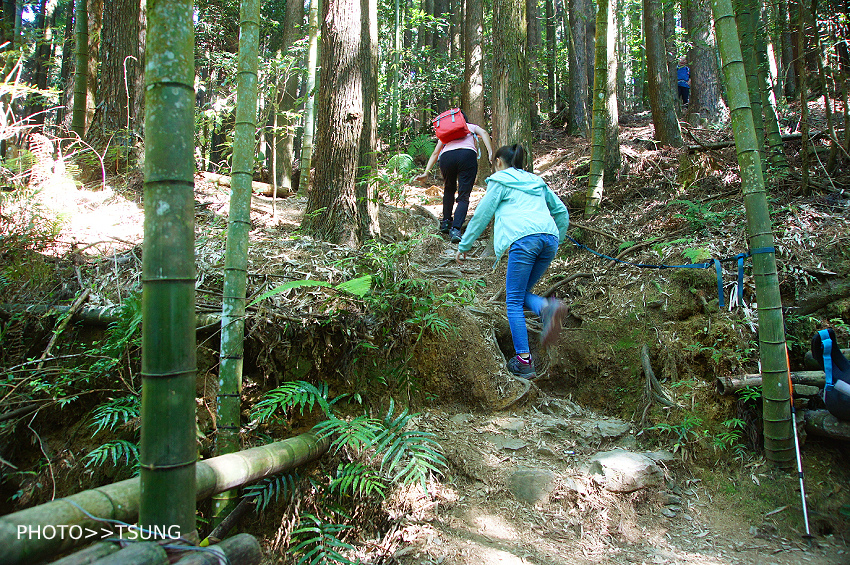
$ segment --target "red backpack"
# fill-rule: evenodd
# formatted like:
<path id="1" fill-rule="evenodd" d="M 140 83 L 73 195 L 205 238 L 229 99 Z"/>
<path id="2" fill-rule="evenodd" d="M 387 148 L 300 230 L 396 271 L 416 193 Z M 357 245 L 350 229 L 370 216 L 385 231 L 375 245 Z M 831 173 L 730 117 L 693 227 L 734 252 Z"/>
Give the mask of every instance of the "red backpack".
<path id="1" fill-rule="evenodd" d="M 432 120 L 437 138 L 445 144 L 451 141 L 459 139 L 464 137 L 470 133 L 467 123 L 460 109 L 454 108 L 442 113 Z"/>

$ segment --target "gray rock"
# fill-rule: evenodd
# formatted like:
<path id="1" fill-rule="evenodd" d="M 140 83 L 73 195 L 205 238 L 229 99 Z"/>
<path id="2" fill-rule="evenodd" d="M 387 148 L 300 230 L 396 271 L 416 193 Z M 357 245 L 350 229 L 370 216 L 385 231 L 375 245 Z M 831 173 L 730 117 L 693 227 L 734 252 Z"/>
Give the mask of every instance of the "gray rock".
<path id="1" fill-rule="evenodd" d="M 518 438 L 512 438 L 497 434 L 491 434 L 488 438 L 491 443 L 498 449 L 501 449 L 515 451 L 525 448 L 528 444 L 526 441 Z"/>
<path id="2" fill-rule="evenodd" d="M 794 384 L 794 397 L 809 396 L 818 396 L 820 393 L 820 388 L 816 386 Z"/>
<path id="3" fill-rule="evenodd" d="M 450 419 L 450 423 L 451 422 L 457 425 L 465 425 L 473 420 L 473 415 L 464 413 L 454 414 Z"/>
<path id="4" fill-rule="evenodd" d="M 589 435 L 600 436 L 607 439 L 620 437 L 629 432 L 630 424 L 624 421 L 616 419 L 609 419 L 607 420 L 590 420 L 580 424 L 581 432 L 585 436 Z"/>
<path id="5" fill-rule="evenodd" d="M 599 484 L 608 491 L 626 493 L 653 486 L 663 484 L 664 478 L 662 470 L 648 456 L 619 449 L 597 453 L 590 461 L 588 471 Z"/>
<path id="6" fill-rule="evenodd" d="M 516 432 L 520 431 L 524 428 L 525 422 L 522 418 L 512 417 L 506 418 L 498 418 L 492 422 L 497 427 L 503 430 Z"/>
<path id="7" fill-rule="evenodd" d="M 665 516 L 669 518 L 673 518 L 676 517 L 677 513 L 673 510 L 667 507 L 663 507 L 665 508 L 662 508 L 661 513 Z"/>
<path id="8" fill-rule="evenodd" d="M 509 481 L 509 488 L 511 492 L 516 499 L 530 504 L 534 504 L 547 501 L 549 496 L 555 487 L 554 481 L 555 477 L 554 473 L 550 471 L 541 469 L 520 467 L 514 472 Z"/>

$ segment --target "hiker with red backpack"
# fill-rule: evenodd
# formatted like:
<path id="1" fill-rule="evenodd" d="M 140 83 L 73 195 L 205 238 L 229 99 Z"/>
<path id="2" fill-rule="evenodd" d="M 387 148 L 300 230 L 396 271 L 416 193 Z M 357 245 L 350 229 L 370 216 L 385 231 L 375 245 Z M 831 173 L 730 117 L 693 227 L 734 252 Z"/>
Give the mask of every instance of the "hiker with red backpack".
<path id="1" fill-rule="evenodd" d="M 481 139 L 488 150 L 488 160 L 492 163 L 493 151 L 491 139 L 487 132 L 477 125 L 468 123 L 462 110 L 455 108 L 442 113 L 433 120 L 435 131 L 438 141 L 423 173 L 412 179 L 419 182 L 425 179 L 439 157 L 440 170 L 444 179 L 443 213 L 440 223 L 440 232 L 449 234 L 452 243 L 461 242 L 461 230 L 467 215 L 470 195 L 478 172 L 478 155 L 477 138 Z"/>

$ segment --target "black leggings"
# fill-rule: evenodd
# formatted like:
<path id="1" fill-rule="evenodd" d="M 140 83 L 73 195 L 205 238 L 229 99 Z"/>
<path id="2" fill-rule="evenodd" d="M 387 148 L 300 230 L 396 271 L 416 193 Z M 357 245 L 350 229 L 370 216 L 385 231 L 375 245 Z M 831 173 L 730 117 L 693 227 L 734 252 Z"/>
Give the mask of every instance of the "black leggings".
<path id="1" fill-rule="evenodd" d="M 443 152 L 439 158 L 440 169 L 444 179 L 443 214 L 442 219 L 451 221 L 451 226 L 460 230 L 465 221 L 469 205 L 469 199 L 477 174 L 478 164 L 476 151 L 469 149 L 456 149 Z M 457 190 L 457 198 L 454 197 Z"/>

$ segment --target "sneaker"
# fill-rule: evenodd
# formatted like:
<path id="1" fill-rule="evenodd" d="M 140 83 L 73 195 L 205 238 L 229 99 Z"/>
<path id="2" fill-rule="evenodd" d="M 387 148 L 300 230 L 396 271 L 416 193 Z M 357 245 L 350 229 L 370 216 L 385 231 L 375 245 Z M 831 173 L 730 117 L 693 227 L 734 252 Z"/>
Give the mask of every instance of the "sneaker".
<path id="1" fill-rule="evenodd" d="M 448 234 L 450 230 L 452 220 L 448 219 L 442 219 L 440 222 L 440 232 L 444 234 Z"/>
<path id="2" fill-rule="evenodd" d="M 549 298 L 541 313 L 541 318 L 543 322 L 543 328 L 541 336 L 541 345 L 544 347 L 549 347 L 557 341 L 562 325 L 562 320 L 568 310 L 567 306 L 559 300 L 555 298 Z"/>
<path id="3" fill-rule="evenodd" d="M 449 231 L 450 235 L 451 243 L 458 243 L 460 242 L 462 238 L 461 231 L 457 228 L 451 228 L 450 233 Z"/>
<path id="4" fill-rule="evenodd" d="M 528 363 L 517 355 L 508 360 L 507 366 L 509 371 L 514 375 L 521 378 L 529 380 L 536 378 L 536 372 L 534 366 L 533 359 L 529 358 Z"/>

